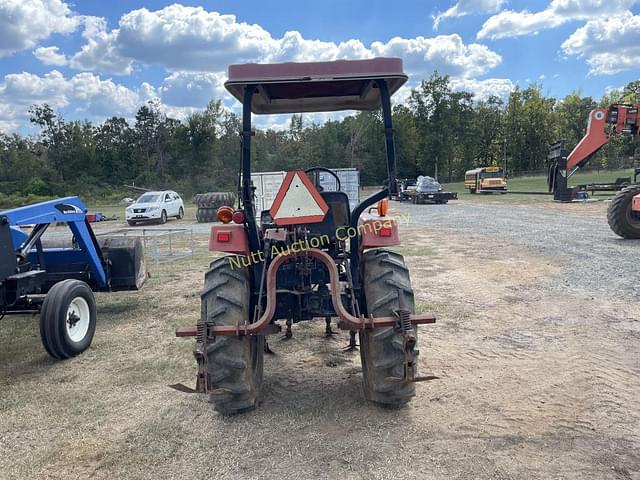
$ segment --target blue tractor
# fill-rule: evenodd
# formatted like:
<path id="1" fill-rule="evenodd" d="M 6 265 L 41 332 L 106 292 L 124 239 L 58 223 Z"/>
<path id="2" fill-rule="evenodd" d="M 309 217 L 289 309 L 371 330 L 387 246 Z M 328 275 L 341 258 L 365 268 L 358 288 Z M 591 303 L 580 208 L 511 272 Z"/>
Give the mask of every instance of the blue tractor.
<path id="1" fill-rule="evenodd" d="M 140 238 L 112 237 L 96 237 L 86 217 L 87 209 L 78 197 L 67 197 L 0 212 L 0 318 L 8 314 L 40 313 L 40 331 L 42 342 L 47 352 L 56 359 L 64 359 L 78 355 L 90 347 L 96 327 L 96 304 L 93 291 L 131 290 L 140 288 L 146 279 L 143 247 Z M 66 224 L 74 236 L 58 245 L 48 245 L 42 235 L 54 224 Z"/>

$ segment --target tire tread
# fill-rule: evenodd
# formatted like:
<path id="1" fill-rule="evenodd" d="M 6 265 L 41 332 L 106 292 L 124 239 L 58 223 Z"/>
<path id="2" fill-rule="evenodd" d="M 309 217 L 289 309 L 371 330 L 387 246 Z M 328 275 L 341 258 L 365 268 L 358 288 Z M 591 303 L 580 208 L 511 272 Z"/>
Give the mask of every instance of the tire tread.
<path id="1" fill-rule="evenodd" d="M 363 383 L 366 398 L 381 405 L 396 407 L 404 405 L 415 395 L 414 383 L 397 381 L 403 374 L 404 367 L 403 334 L 392 327 L 387 327 L 368 332 L 360 332 L 361 355 L 363 367 Z M 368 308 L 368 313 L 374 316 L 392 316 L 394 311 L 402 306 L 414 314 L 414 297 L 408 269 L 401 254 L 387 250 L 376 249 L 365 252 L 362 257 L 363 271 L 363 282 Z"/>
<path id="2" fill-rule="evenodd" d="M 628 222 L 627 216 L 627 212 L 631 207 L 632 198 L 636 195 L 640 193 L 640 185 L 630 185 L 617 193 L 609 205 L 607 211 L 607 221 L 612 231 L 622 238 L 631 239 L 636 239 L 640 238 L 640 227 L 636 227 Z"/>
<path id="3" fill-rule="evenodd" d="M 220 413 L 228 415 L 244 412 L 255 408 L 261 400 L 261 391 L 264 348 L 262 336 L 243 337 L 226 336 L 217 338 L 207 345 L 206 352 L 208 368 L 208 382 L 210 390 L 209 400 Z M 247 269 L 232 270 L 227 256 L 212 262 L 205 276 L 205 283 L 201 294 L 202 314 L 201 321 L 222 325 L 233 325 L 244 322 L 249 315 L 249 298 L 250 292 L 249 273 Z M 257 355 L 255 370 L 252 362 L 253 354 Z"/>

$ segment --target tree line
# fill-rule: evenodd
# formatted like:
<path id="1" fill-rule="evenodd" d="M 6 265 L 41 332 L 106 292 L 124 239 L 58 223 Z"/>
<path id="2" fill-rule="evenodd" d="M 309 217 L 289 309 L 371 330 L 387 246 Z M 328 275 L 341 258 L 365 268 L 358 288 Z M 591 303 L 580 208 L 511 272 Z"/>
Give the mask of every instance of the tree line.
<path id="1" fill-rule="evenodd" d="M 150 102 L 140 107 L 131 123 L 124 118 L 112 117 L 97 126 L 86 120 L 67 121 L 46 104 L 32 106 L 29 111 L 31 124 L 39 130 L 39 135 L 0 134 L 0 196 L 50 196 L 76 194 L 95 197 L 114 192 L 120 193 L 130 184 L 151 188 L 172 188 L 187 196 L 200 192 L 235 189 L 240 161 L 240 118 L 222 107 L 221 100 L 212 100 L 204 110 L 193 113 L 182 121 L 167 116 L 157 103 Z M 539 83 L 515 89 L 505 101 L 495 96 L 476 102 L 471 92 L 454 91 L 449 77 L 435 73 L 413 90 L 405 103 L 393 105 L 399 178 L 438 174 L 440 181 L 460 179 L 466 170 L 477 166 L 506 164 L 509 175 L 544 170 L 549 144 L 558 139 L 565 139 L 568 148 L 573 148 L 584 134 L 588 115 L 593 108 L 614 103 L 640 103 L 640 81 L 631 82 L 622 90 L 610 91 L 597 101 L 576 91 L 561 99 L 545 96 Z M 379 112 L 360 112 L 353 115 L 319 124 L 305 122 L 305 115 L 292 115 L 288 129 L 257 129 L 253 145 L 253 171 L 269 171 L 316 166 L 359 168 L 363 185 L 381 184 L 386 178 L 386 169 L 382 120 Z M 635 165 L 640 158 L 639 140 L 617 135 L 590 163 L 591 168 L 623 168 Z"/>

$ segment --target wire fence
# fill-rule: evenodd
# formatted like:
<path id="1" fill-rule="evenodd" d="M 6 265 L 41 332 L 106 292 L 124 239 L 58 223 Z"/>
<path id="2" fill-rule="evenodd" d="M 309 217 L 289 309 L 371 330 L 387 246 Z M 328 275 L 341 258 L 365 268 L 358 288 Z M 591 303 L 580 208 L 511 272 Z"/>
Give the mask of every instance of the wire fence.
<path id="1" fill-rule="evenodd" d="M 194 240 L 192 228 L 185 227 L 179 228 L 165 228 L 156 227 L 152 228 L 141 228 L 131 229 L 125 228 L 100 232 L 97 236 L 108 236 L 139 237 L 143 239 L 145 255 L 153 260 L 157 264 L 176 260 L 192 256 L 194 252 Z"/>

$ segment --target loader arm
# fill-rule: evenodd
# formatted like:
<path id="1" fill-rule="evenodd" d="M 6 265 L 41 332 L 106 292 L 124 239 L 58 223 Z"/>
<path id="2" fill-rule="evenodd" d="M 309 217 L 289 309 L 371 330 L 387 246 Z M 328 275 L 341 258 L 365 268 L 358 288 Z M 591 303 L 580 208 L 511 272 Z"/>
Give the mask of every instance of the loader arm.
<path id="1" fill-rule="evenodd" d="M 0 247 L 4 246 L 3 254 L 9 258 L 18 258 L 20 265 L 10 265 L 5 277 L 28 272 L 33 275 L 34 271 L 43 278 L 38 293 L 44 293 L 57 282 L 70 278 L 80 280 L 96 291 L 136 290 L 140 288 L 146 279 L 142 239 L 134 237 L 101 235 L 97 237 L 86 218 L 87 208 L 79 197 L 72 196 L 38 203 L 0 212 L 0 224 L 4 225 L 5 235 L 9 235 L 11 242 L 0 242 Z M 42 239 L 49 227 L 57 224 L 65 224 L 71 232 L 73 240 L 58 246 L 42 245 Z M 0 298 L 0 312 L 2 309 L 2 298 Z M 0 269 L 1 274 L 5 270 L 4 265 Z M 0 287 L 4 278 L 0 275 Z M 25 293 L 33 293 L 28 288 Z"/>
<path id="2" fill-rule="evenodd" d="M 592 110 L 589 115 L 586 134 L 567 157 L 567 178 L 571 177 L 576 171 L 584 166 L 597 151 L 607 144 L 611 136 L 615 134 L 624 134 L 638 136 L 638 127 L 640 123 L 640 104 L 632 105 L 613 104 L 608 108 L 600 108 Z"/>

